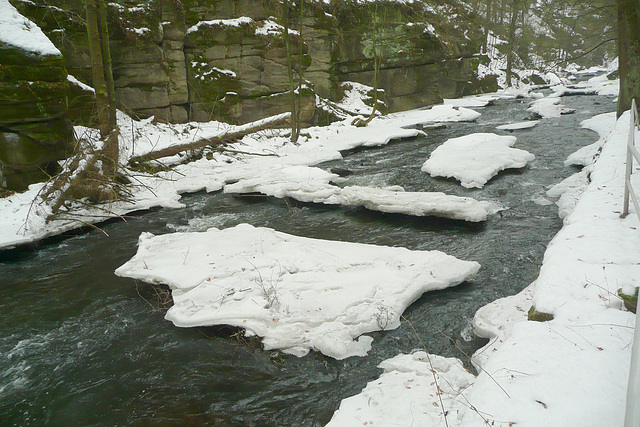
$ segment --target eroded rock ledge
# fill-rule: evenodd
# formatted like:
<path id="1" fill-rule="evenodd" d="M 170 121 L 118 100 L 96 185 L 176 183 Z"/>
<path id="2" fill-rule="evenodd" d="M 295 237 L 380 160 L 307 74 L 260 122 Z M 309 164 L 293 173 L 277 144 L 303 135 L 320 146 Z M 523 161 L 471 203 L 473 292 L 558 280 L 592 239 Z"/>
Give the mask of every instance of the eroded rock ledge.
<path id="1" fill-rule="evenodd" d="M 117 97 L 123 107 L 143 118 L 153 115 L 158 119 L 179 122 L 190 120 L 207 121 L 213 118 L 239 122 L 247 122 L 289 110 L 287 62 L 281 27 L 282 5 L 274 0 L 179 0 L 135 2 L 119 0 L 109 3 L 111 42 Z M 302 41 L 304 76 L 310 84 L 303 98 L 303 120 L 313 122 L 321 118 L 315 107 L 315 94 L 331 99 L 340 99 L 342 81 L 354 81 L 373 86 L 374 40 L 382 60 L 379 76 L 380 87 L 385 89 L 387 106 L 394 111 L 438 103 L 443 97 L 450 98 L 495 88 L 495 80 L 478 81 L 475 70 L 483 58 L 475 54 L 479 51 L 480 33 L 463 6 L 455 0 L 441 1 L 424 0 L 406 4 L 381 0 L 377 7 L 355 1 L 306 1 L 301 38 L 297 33 L 299 22 L 289 22 L 296 54 Z M 84 12 L 82 0 L 15 1 L 17 7 L 40 26 L 62 52 L 68 72 L 90 85 L 88 49 L 83 21 Z"/>

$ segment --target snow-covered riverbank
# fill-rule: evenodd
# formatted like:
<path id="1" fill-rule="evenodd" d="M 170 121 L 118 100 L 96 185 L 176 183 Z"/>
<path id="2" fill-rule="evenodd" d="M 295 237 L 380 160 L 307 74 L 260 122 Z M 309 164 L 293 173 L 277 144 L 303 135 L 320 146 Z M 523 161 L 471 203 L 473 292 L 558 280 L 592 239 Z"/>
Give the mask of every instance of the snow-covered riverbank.
<path id="1" fill-rule="evenodd" d="M 254 133 L 228 147 L 240 153 L 214 151 L 198 160 L 183 164 L 184 156 L 176 155 L 157 163 L 162 166 L 173 166 L 168 171 L 151 174 L 134 171 L 133 201 L 119 202 L 90 209 L 83 206 L 72 207 L 72 216 L 47 222 L 50 210 L 36 198 L 44 184 L 34 184 L 25 192 L 0 199 L 0 210 L 5 218 L 0 224 L 0 250 L 34 242 L 88 224 L 94 224 L 108 218 L 154 207 L 178 208 L 182 206 L 179 200 L 182 193 L 221 190 L 228 183 L 261 178 L 286 167 L 299 167 L 297 175 L 309 178 L 323 172 L 310 167 L 305 174 L 299 170 L 326 161 L 342 158 L 341 151 L 362 147 L 382 146 L 395 139 L 409 138 L 424 134 L 417 126 L 450 122 L 475 120 L 481 114 L 466 108 L 447 105 L 438 105 L 428 109 L 413 110 L 375 118 L 366 128 L 353 127 L 348 119 L 327 126 L 307 128 L 297 145 L 289 143 L 286 130 L 276 129 Z M 204 138 L 212 138 L 242 129 L 242 127 L 215 122 L 174 125 L 155 124 L 150 120 L 136 121 L 123 114 L 119 114 L 121 161 L 124 165 L 131 157 Z M 443 216 L 451 211 L 454 218 L 481 221 L 496 210 L 496 204 L 464 202 L 459 198 L 443 199 Z M 376 208 L 377 203 L 399 212 L 403 209 L 401 199 L 390 208 L 384 197 L 374 200 L 366 194 L 371 192 L 366 188 L 361 192 L 361 204 L 366 204 L 369 209 Z M 76 128 L 77 135 L 97 134 L 93 129 Z M 343 201 L 353 202 L 355 197 L 346 195 Z M 412 209 L 417 213 L 424 215 L 425 210 Z M 432 211 L 438 213 L 437 205 Z"/>
<path id="2" fill-rule="evenodd" d="M 585 125 L 601 133 L 601 139 L 593 147 L 603 147 L 598 157 L 586 157 L 586 169 L 589 175 L 574 206 L 567 207 L 563 228 L 549 244 L 538 279 L 518 295 L 500 299 L 480 309 L 474 319 L 475 331 L 491 341 L 471 359 L 480 372 L 475 379 L 460 373 L 459 361 L 418 353 L 421 357 L 400 356 L 379 366 L 385 370 L 380 379 L 369 383 L 362 394 L 344 400 L 329 426 L 378 425 L 445 425 L 444 413 L 449 426 L 501 425 L 536 426 L 617 426 L 623 423 L 635 315 L 624 310 L 616 291 L 622 286 L 628 293 L 640 283 L 640 224 L 635 213 L 621 219 L 629 117 L 628 112 L 615 123 L 615 116 L 608 114 L 589 120 Z M 553 314 L 553 320 L 541 322 L 527 320 L 532 305 L 539 312 Z M 639 173 L 633 179 L 640 186 Z"/>

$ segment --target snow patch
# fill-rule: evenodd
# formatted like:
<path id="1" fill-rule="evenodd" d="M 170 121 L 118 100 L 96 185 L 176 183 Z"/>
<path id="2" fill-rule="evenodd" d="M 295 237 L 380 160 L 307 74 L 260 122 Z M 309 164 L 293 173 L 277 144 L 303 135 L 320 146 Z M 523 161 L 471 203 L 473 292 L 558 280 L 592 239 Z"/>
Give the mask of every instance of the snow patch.
<path id="1" fill-rule="evenodd" d="M 60 57 L 61 53 L 47 37 L 37 25 L 19 13 L 15 7 L 10 4 L 8 0 L 0 0 L 0 41 L 23 50 L 37 55 L 48 56 L 52 55 Z"/>

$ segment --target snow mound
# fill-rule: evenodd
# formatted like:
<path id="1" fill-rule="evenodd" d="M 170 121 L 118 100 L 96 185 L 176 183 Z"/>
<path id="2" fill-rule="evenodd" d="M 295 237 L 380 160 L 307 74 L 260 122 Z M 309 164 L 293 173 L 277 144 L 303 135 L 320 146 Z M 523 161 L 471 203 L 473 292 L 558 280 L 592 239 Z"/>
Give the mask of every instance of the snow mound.
<path id="1" fill-rule="evenodd" d="M 559 104 L 560 98 L 558 97 L 551 96 L 542 98 L 532 102 L 527 111 L 535 114 L 543 118 L 554 118 L 575 112 L 575 110 L 568 108 L 561 104 Z"/>
<path id="2" fill-rule="evenodd" d="M 47 37 L 37 25 L 19 13 L 15 7 L 10 4 L 8 0 L 0 0 L 0 39 L 0 43 L 5 43 L 31 53 L 38 55 L 47 56 L 51 55 L 60 57 L 61 53 Z"/>
<path id="3" fill-rule="evenodd" d="M 461 362 L 457 359 L 428 354 L 421 351 L 408 355 L 402 354 L 382 362 L 379 367 L 384 369 L 384 373 L 377 379 L 368 383 L 360 394 L 343 400 L 327 427 L 348 427 L 365 425 L 380 426 L 434 426 L 456 425 L 458 411 L 465 403 L 461 394 L 473 381 L 474 376 L 465 370 Z M 442 413 L 446 413 L 447 424 Z"/>
<path id="4" fill-rule="evenodd" d="M 606 137 L 614 129 L 616 122 L 616 112 L 612 112 L 593 117 L 583 121 L 580 124 L 581 127 L 597 132 L 601 138 L 596 143 L 583 147 L 570 155 L 564 163 L 567 166 L 575 165 L 580 166 L 587 166 L 593 164 L 596 160 L 600 153 Z"/>
<path id="5" fill-rule="evenodd" d="M 510 136 L 502 136 L 490 133 L 478 133 L 450 139 L 434 150 L 430 157 L 422 167 L 422 171 L 429 173 L 431 176 L 452 177 L 460 181 L 462 186 L 468 188 L 482 188 L 488 180 L 501 171 L 510 168 L 521 168 L 534 159 L 534 155 L 524 150 L 512 148 L 516 141 L 516 137 Z"/>
<path id="6" fill-rule="evenodd" d="M 212 228 L 206 232 L 169 234 L 160 236 L 144 233 L 140 236 L 138 252 L 132 259 L 115 271 L 117 275 L 171 286 L 175 305 L 166 313 L 166 318 L 179 327 L 227 325 L 245 328 L 248 335 L 262 336 L 265 349 L 279 349 L 298 356 L 306 355 L 312 349 L 337 359 L 366 355 L 371 346 L 372 338 L 360 335 L 373 331 L 397 328 L 401 324 L 399 318 L 405 309 L 425 292 L 445 288 L 459 284 L 476 273 L 481 266 L 476 262 L 462 261 L 438 251 L 413 251 L 403 248 L 319 240 L 294 236 L 269 229 L 243 224 L 223 230 Z"/>
<path id="7" fill-rule="evenodd" d="M 473 222 L 485 221 L 489 215 L 503 209 L 499 205 L 485 201 L 478 201 L 472 198 L 455 196 L 437 192 L 409 192 L 399 191 L 395 188 L 375 188 L 359 186 L 349 186 L 342 188 L 329 183 L 339 176 L 315 167 L 297 166 L 289 166 L 263 171 L 256 175 L 225 186 L 224 193 L 241 194 L 259 193 L 279 198 L 289 197 L 302 202 L 357 207 L 364 207 L 370 210 L 388 213 L 394 213 L 418 216 L 433 216 Z"/>

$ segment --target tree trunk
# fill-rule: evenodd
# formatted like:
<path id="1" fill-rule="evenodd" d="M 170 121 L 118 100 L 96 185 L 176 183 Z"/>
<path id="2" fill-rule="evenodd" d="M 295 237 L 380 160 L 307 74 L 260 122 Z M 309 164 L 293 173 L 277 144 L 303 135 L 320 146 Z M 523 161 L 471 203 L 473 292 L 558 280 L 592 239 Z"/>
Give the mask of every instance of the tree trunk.
<path id="1" fill-rule="evenodd" d="M 110 126 L 109 111 L 109 98 L 105 76 L 100 34 L 100 27 L 98 23 L 98 9 L 96 4 L 96 0 L 86 0 L 86 22 L 92 70 L 92 83 L 95 90 L 98 122 L 98 126 L 102 138 L 106 138 L 113 128 Z"/>
<path id="2" fill-rule="evenodd" d="M 103 173 L 109 177 L 115 177 L 117 170 L 119 159 L 119 141 L 117 129 L 116 108 L 115 91 L 109 41 L 109 34 L 106 7 L 103 0 L 96 0 L 99 14 L 100 32 L 100 43 L 103 67 L 103 71 L 105 78 L 108 102 L 107 107 L 108 114 L 107 115 L 108 121 L 105 125 L 105 129 L 109 127 L 109 133 L 106 139 L 101 153 L 101 157 L 103 161 Z"/>
<path id="3" fill-rule="evenodd" d="M 282 5 L 283 35 L 285 43 L 289 84 L 291 103 L 291 142 L 297 142 L 299 135 L 299 128 L 295 87 L 293 71 L 292 54 L 289 36 L 289 24 L 288 24 L 290 13 L 289 4 L 290 4 L 289 0 L 284 0 Z"/>
<path id="4" fill-rule="evenodd" d="M 96 0 L 99 14 L 100 32 L 100 45 L 108 100 L 109 124 L 111 129 L 115 129 L 117 125 L 116 118 L 116 109 L 115 88 L 112 67 L 112 63 L 110 51 L 109 37 L 109 33 L 106 8 L 104 0 Z"/>
<path id="5" fill-rule="evenodd" d="M 640 0 L 616 0 L 618 12 L 618 45 L 619 65 L 620 91 L 618 102 L 617 115 L 619 116 L 631 107 L 631 100 L 635 98 L 638 102 L 640 99 Z"/>
<path id="6" fill-rule="evenodd" d="M 207 146 L 220 145 L 237 140 L 249 134 L 257 132 L 261 130 L 273 128 L 277 125 L 286 121 L 291 117 L 290 113 L 284 113 L 244 125 L 238 130 L 234 132 L 230 132 L 213 138 L 204 138 L 189 143 L 178 145 L 168 147 L 164 149 L 155 151 L 142 155 L 133 157 L 129 160 L 129 164 L 133 165 L 175 155 L 181 152 L 203 148 Z"/>
<path id="7" fill-rule="evenodd" d="M 484 32 L 483 49 L 482 49 L 485 54 L 488 54 L 488 42 L 489 28 L 492 22 L 492 12 L 494 0 L 487 0 L 487 6 L 485 11 L 484 28 Z"/>
<path id="8" fill-rule="evenodd" d="M 298 77 L 298 90 L 301 91 L 303 84 L 303 67 L 304 47 L 303 36 L 304 14 L 304 0 L 299 0 L 300 4 L 299 19 L 299 50 L 297 67 Z M 301 131 L 301 115 L 302 111 L 301 102 L 301 92 L 298 92 L 296 99 L 297 99 L 296 112 L 297 117 L 295 119 L 297 125 L 295 139 L 297 142 Z"/>
<path id="9" fill-rule="evenodd" d="M 508 50 L 507 54 L 506 75 L 506 84 L 508 87 L 512 86 L 512 79 L 511 77 L 515 52 L 515 36 L 516 26 L 518 14 L 518 0 L 513 0 L 511 17 L 509 31 Z"/>

